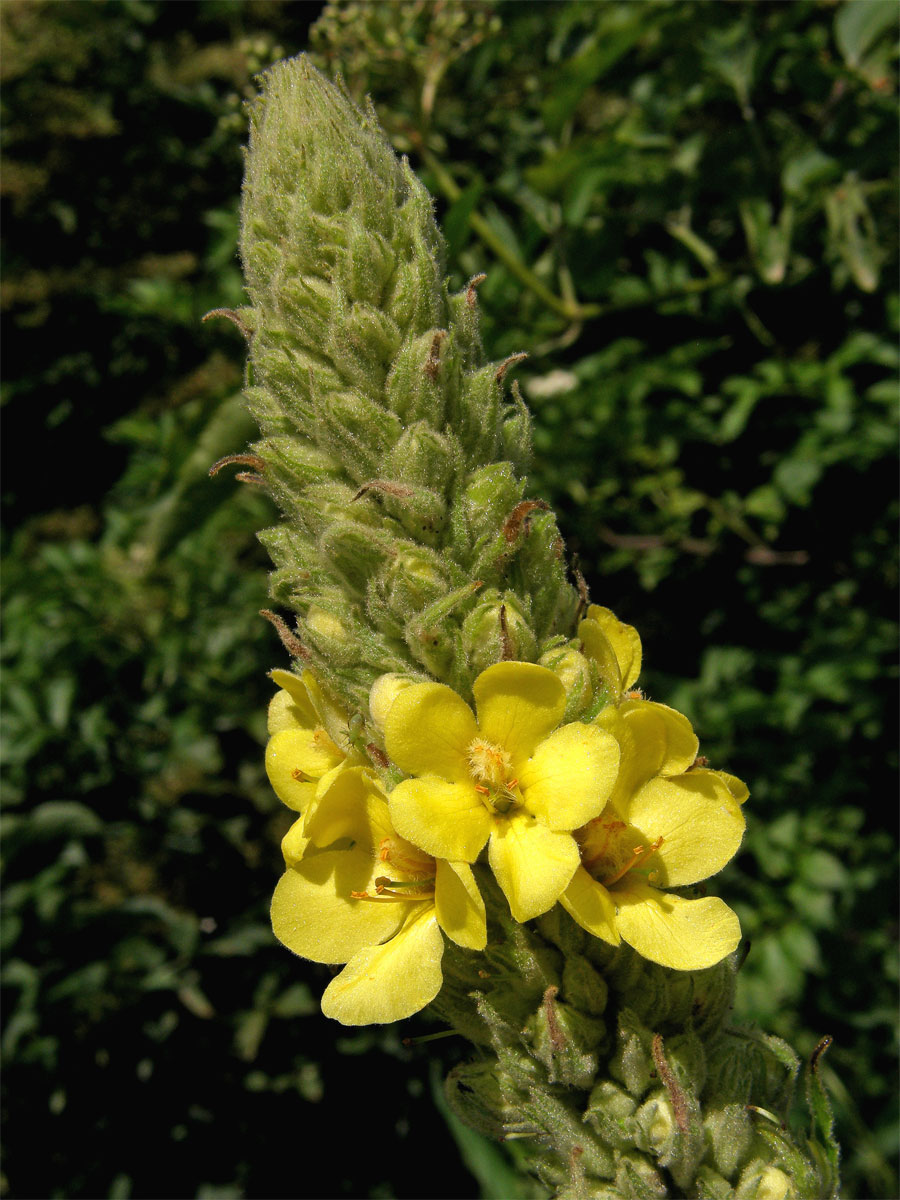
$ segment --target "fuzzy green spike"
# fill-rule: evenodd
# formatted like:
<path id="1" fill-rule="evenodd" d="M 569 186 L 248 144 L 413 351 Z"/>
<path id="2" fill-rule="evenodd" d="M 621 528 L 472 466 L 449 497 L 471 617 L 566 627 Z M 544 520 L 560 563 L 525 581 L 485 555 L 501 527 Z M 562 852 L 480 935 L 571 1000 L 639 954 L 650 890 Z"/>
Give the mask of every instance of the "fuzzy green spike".
<path id="1" fill-rule="evenodd" d="M 279 536 L 274 595 L 299 618 L 302 640 L 321 679 L 345 705 L 363 695 L 383 666 L 386 644 L 407 668 L 458 685 L 465 694 L 478 670 L 511 654 L 532 661 L 549 632 L 565 632 L 576 602 L 559 555 L 561 543 L 551 512 L 526 521 L 518 509 L 525 485 L 515 472 L 523 467 L 530 430 L 522 402 L 505 396 L 505 364 L 486 364 L 481 353 L 474 282 L 456 297 L 444 285 L 443 247 L 429 196 L 407 164 L 397 159 L 370 112 L 362 112 L 302 57 L 276 66 L 262 78 L 262 94 L 251 110 L 251 134 L 243 199 L 241 249 L 251 303 L 245 324 L 254 331 L 250 352 L 248 402 L 266 435 L 256 446 L 262 476 L 289 523 L 290 536 Z M 496 603 L 489 635 L 472 611 L 476 591 L 488 584 L 505 589 L 508 630 L 503 638 Z M 334 612 L 335 594 L 344 591 L 340 638 L 323 635 L 309 612 Z M 443 565 L 424 568 L 412 546 L 435 553 Z M 399 577 L 404 564 L 412 564 L 408 587 Z"/>

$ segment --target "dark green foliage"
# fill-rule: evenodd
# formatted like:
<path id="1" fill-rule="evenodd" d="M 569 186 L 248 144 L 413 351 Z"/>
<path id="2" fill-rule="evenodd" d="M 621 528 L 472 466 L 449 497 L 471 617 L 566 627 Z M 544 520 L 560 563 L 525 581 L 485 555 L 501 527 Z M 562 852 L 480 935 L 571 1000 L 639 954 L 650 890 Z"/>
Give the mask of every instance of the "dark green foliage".
<path id="1" fill-rule="evenodd" d="M 890 2 L 796 3 L 403 5 L 369 4 L 365 12 L 400 35 L 371 34 L 355 5 L 340 6 L 338 37 L 322 26 L 311 44 L 360 91 L 370 89 L 387 132 L 439 198 L 453 287 L 484 271 L 478 296 L 487 355 L 531 354 L 509 374 L 520 381 L 536 419 L 536 466 L 528 493 L 550 500 L 593 595 L 642 632 L 650 696 L 688 712 L 712 761 L 749 780 L 747 850 L 719 883 L 753 941 L 737 989 L 738 1012 L 811 1055 L 825 1033 L 836 1040 L 817 1066 L 834 1102 L 847 1198 L 895 1193 L 895 669 L 896 223 L 895 8 Z M 347 1040 L 311 1010 L 322 979 L 275 948 L 265 918 L 286 819 L 264 785 L 260 761 L 268 669 L 286 658 L 256 611 L 266 603 L 266 556 L 251 535 L 275 518 L 262 496 L 204 471 L 252 437 L 231 400 L 244 362 L 240 337 L 226 325 L 198 325 L 205 310 L 242 303 L 235 250 L 244 96 L 254 69 L 302 48 L 319 7 L 264 3 L 3 3 L 8 252 L 3 287 L 6 327 L 5 600 L 4 1074 L 7 1195 L 434 1195 L 476 1189 L 447 1165 L 427 1175 L 394 1124 L 406 1120 L 421 1141 L 432 1102 L 413 1102 L 427 1048 L 411 1064 L 392 1033 Z M 361 1105 L 384 1151 L 335 1169 L 307 1150 L 346 1131 Z M 488 1195 L 509 1195 L 502 1165 L 465 1143 Z"/>

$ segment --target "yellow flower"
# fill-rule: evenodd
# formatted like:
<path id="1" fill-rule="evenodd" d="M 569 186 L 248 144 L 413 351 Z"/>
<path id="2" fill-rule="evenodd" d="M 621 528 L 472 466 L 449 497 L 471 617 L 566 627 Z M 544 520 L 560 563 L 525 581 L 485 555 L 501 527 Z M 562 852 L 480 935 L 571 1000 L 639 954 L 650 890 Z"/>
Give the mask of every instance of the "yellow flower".
<path id="1" fill-rule="evenodd" d="M 640 673 L 642 662 L 642 649 L 639 636 L 635 628 L 622 622 L 607 608 L 591 605 L 588 609 L 586 618 L 579 624 L 578 634 L 587 656 L 595 662 L 612 703 L 618 705 L 624 695 L 635 683 Z"/>
<path id="2" fill-rule="evenodd" d="M 287 840 L 293 836 L 288 868 L 275 889 L 271 912 L 274 933 L 292 952 L 319 963 L 347 964 L 324 991 L 322 1012 L 348 1026 L 390 1022 L 410 1016 L 434 999 L 441 987 L 442 930 L 454 941 L 469 949 L 482 950 L 486 943 L 485 908 L 468 864 L 437 861 L 399 837 L 391 825 L 387 801 L 370 772 L 353 766 L 335 776 L 309 819 L 297 821 Z"/>
<path id="3" fill-rule="evenodd" d="M 302 678 L 280 670 L 271 671 L 271 678 L 282 688 L 271 701 L 268 712 L 268 729 L 270 737 L 266 750 L 266 771 L 272 787 L 282 802 L 295 811 L 303 811 L 315 795 L 317 782 L 333 770 L 363 761 L 347 740 L 347 716 L 327 699 L 311 672 L 304 671 Z"/>
<path id="4" fill-rule="evenodd" d="M 735 949 L 741 936 L 737 916 L 717 897 L 689 899 L 663 890 L 694 884 L 721 870 L 737 851 L 746 825 L 738 803 L 747 791 L 733 776 L 693 767 L 698 743 L 686 717 L 662 705 L 640 700 L 625 700 L 618 709 L 607 708 L 598 720 L 614 733 L 623 753 L 615 790 L 604 812 L 576 833 L 582 860 L 560 902 L 581 926 L 614 946 L 624 940 L 647 959 L 675 969 L 694 970 L 713 965 Z"/>
<path id="5" fill-rule="evenodd" d="M 522 922 L 551 909 L 579 864 L 578 846 L 570 832 L 600 814 L 615 782 L 619 756 L 615 738 L 597 726 L 574 722 L 558 727 L 566 706 L 566 692 L 558 677 L 548 669 L 531 663 L 502 662 L 485 669 L 473 684 L 478 719 L 459 695 L 445 685 L 434 683 L 413 684 L 399 691 L 384 720 L 387 755 L 411 778 L 399 782 L 390 795 L 391 816 L 398 833 L 429 854 L 454 862 L 475 862 L 487 841 L 489 862 L 517 920 Z"/>

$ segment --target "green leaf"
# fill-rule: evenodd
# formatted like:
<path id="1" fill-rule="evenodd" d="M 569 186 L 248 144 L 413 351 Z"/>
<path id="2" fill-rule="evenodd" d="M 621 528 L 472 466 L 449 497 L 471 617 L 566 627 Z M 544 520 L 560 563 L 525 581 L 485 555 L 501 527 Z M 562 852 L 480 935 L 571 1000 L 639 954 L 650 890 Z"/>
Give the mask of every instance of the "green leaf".
<path id="1" fill-rule="evenodd" d="M 865 55 L 879 38 L 889 29 L 898 25 L 898 8 L 894 0 L 845 0 L 835 16 L 834 33 L 838 47 L 847 64 L 853 69 L 859 68 Z"/>
<path id="2" fill-rule="evenodd" d="M 485 190 L 485 181 L 480 176 L 467 186 L 456 201 L 448 208 L 443 221 L 444 234 L 448 249 L 448 255 L 452 258 L 458 255 L 466 241 L 470 216 L 478 204 Z"/>
<path id="3" fill-rule="evenodd" d="M 597 10 L 600 27 L 581 50 L 566 61 L 564 71 L 556 76 L 554 89 L 546 98 L 542 106 L 543 118 L 551 132 L 558 133 L 575 111 L 585 92 L 627 54 L 661 17 L 662 12 L 647 5 L 608 5 Z"/>

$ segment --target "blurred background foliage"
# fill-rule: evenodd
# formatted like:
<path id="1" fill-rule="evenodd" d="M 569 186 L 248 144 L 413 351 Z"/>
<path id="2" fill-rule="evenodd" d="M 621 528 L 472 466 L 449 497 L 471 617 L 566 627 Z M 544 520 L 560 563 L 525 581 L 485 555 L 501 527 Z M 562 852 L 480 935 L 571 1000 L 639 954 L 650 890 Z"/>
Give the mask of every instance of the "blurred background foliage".
<path id="1" fill-rule="evenodd" d="M 514 372 L 536 416 L 533 492 L 551 501 L 593 597 L 641 630 L 647 692 L 689 714 L 710 759 L 750 781 L 750 827 L 744 851 L 718 882 L 751 939 L 736 1012 L 808 1052 L 826 1032 L 836 1039 L 826 1062 L 844 1144 L 845 1197 L 896 1196 L 896 540 L 897 350 L 896 7 L 892 0 L 721 4 L 651 1 L 290 3 L 278 0 L 4 0 L 2 22 L 5 385 L 3 711 L 3 1194 L 16 1197 L 527 1196 L 502 1154 L 443 1119 L 432 1099 L 431 1052 L 453 1061 L 451 1042 L 408 1048 L 400 1036 L 431 1031 L 426 1018 L 398 1030 L 332 1029 L 316 1012 L 325 970 L 300 964 L 274 945 L 266 915 L 286 821 L 261 772 L 268 670 L 285 656 L 264 620 L 267 561 L 253 534 L 273 518 L 266 496 L 207 468 L 253 436 L 239 399 L 244 347 L 229 323 L 200 321 L 208 310 L 242 302 L 236 240 L 245 100 L 258 69 L 304 48 L 359 96 L 370 93 L 386 129 L 436 195 L 454 286 L 486 271 L 479 292 L 489 355 L 530 354 Z"/>

